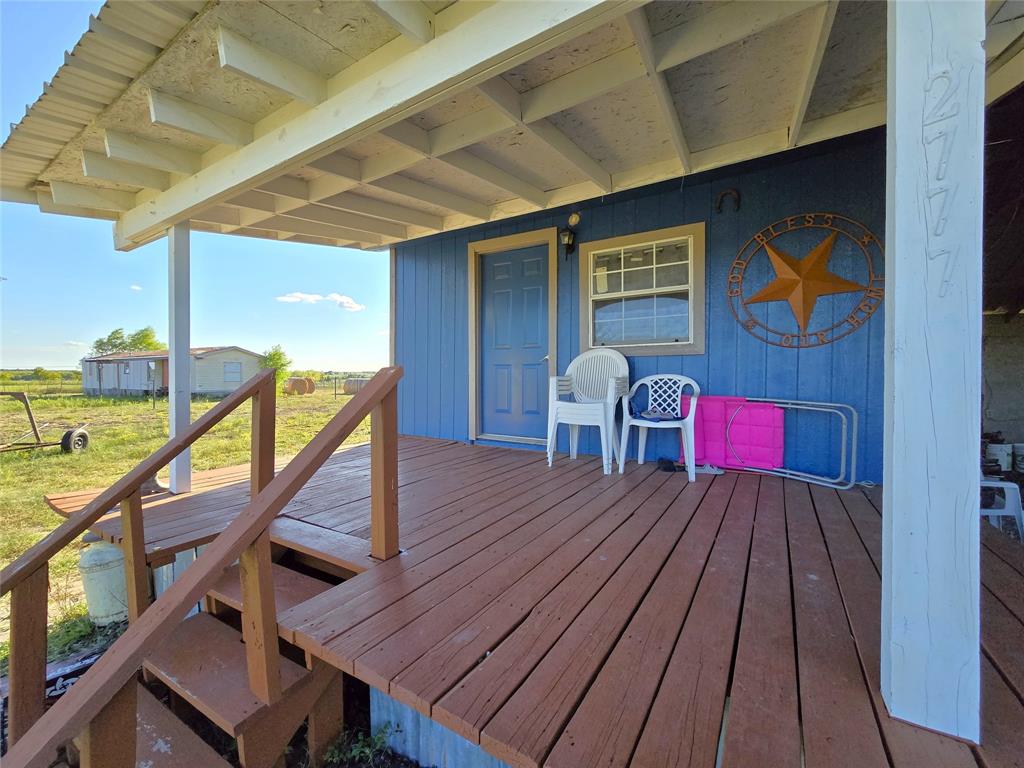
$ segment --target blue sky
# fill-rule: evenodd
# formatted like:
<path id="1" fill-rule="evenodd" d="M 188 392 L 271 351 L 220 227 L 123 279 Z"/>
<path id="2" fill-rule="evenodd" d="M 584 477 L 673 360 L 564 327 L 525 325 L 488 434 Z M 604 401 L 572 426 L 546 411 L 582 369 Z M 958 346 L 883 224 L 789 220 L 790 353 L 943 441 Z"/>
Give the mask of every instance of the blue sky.
<path id="1" fill-rule="evenodd" d="M 192 346 L 235 344 L 258 352 L 280 343 L 298 367 L 325 370 L 365 370 L 387 364 L 389 311 L 388 254 L 193 232 L 192 239 Z M 0 368 L 45 367 L 75 368 L 93 340 L 120 326 L 130 331 L 151 324 L 163 341 L 167 334 L 167 256 L 165 239 L 123 254 L 114 250 L 111 222 L 43 214 L 31 206 L 0 202 L 0 342 Z M 72 49 L 101 2 L 0 0 L 0 132 L 6 140 L 11 122 L 16 124 L 62 62 L 63 51 Z"/>

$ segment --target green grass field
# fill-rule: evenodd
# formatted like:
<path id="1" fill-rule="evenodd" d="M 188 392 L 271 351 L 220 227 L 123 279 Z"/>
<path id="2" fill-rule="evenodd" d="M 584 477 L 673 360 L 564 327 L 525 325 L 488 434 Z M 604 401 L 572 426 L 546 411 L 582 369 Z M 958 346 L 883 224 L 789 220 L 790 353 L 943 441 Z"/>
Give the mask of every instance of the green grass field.
<path id="1" fill-rule="evenodd" d="M 117 399 L 77 396 L 38 397 L 31 400 L 38 424 L 51 423 L 43 432 L 43 439 L 58 439 L 65 428 L 86 423 L 91 445 L 81 454 L 64 454 L 57 448 L 0 454 L 0 565 L 6 565 L 62 521 L 43 501 L 44 494 L 109 486 L 165 442 L 168 436 L 168 400 Z M 85 607 L 77 570 L 78 546 L 69 546 L 51 561 L 50 588 L 51 657 L 89 638 L 92 627 L 84 617 Z M 277 396 L 276 455 L 289 456 L 300 450 L 349 399 L 326 388 L 307 396 Z M 193 469 L 204 470 L 249 462 L 250 408 L 246 403 L 192 446 Z M 0 442 L 13 440 L 29 429 L 21 404 L 7 398 L 0 398 Z M 5 666 L 10 607 L 9 595 L 0 602 L 0 667 Z M 350 437 L 347 443 L 365 442 L 370 438 L 367 420 Z M 196 400 L 191 411 L 193 421 L 214 404 L 215 400 Z"/>

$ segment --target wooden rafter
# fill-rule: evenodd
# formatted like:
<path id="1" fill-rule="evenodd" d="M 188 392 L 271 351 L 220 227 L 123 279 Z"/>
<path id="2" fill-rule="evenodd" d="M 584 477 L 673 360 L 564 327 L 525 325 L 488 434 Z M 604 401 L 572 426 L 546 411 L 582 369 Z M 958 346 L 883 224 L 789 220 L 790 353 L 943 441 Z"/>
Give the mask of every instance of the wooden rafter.
<path id="1" fill-rule="evenodd" d="M 383 17 L 404 36 L 418 43 L 426 43 L 433 39 L 435 34 L 435 16 L 420 0 L 371 0 L 369 5 Z"/>
<path id="2" fill-rule="evenodd" d="M 691 168 L 690 152 L 675 103 L 668 86 L 665 74 L 657 70 L 652 39 L 645 10 L 640 7 L 626 15 L 627 20 L 634 38 L 649 81 L 652 87 L 665 126 L 684 173 L 688 173 Z"/>
<path id="3" fill-rule="evenodd" d="M 797 93 L 797 98 L 789 128 L 788 146 L 793 147 L 797 145 L 807 109 L 816 81 L 838 7 L 838 0 L 829 0 L 817 11 L 816 32 L 808 52 L 807 63 L 802 84 Z"/>
<path id="4" fill-rule="evenodd" d="M 507 69 L 584 33 L 624 13 L 629 4 L 618 1 L 587 0 L 583 2 L 550 2 L 542 15 L 531 4 L 501 3 L 480 6 L 472 3 L 456 3 L 445 10 L 445 45 L 423 45 L 411 51 L 403 40 L 398 48 L 404 55 L 393 57 L 391 42 L 328 80 L 329 97 L 317 106 L 300 113 L 286 123 L 287 129 L 268 132 L 215 160 L 192 176 L 188 184 L 178 184 L 148 200 L 145 207 L 128 211 L 119 221 L 115 235 L 118 247 L 128 248 L 212 203 L 219 202 L 326 154 L 345 144 L 401 120 L 449 97 L 454 90 L 472 87 L 487 77 L 487 73 Z M 230 123 L 228 131 L 222 119 L 180 101 L 168 103 L 157 95 L 157 121 L 231 144 L 248 137 L 237 123 Z"/>

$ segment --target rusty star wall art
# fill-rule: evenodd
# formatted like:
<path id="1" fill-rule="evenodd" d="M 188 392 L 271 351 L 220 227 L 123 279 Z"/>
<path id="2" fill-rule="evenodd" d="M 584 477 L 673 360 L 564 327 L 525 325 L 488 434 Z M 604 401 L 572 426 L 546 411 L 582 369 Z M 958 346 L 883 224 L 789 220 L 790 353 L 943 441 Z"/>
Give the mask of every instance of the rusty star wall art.
<path id="1" fill-rule="evenodd" d="M 882 247 L 876 236 L 862 224 L 837 214 L 811 213 L 788 217 L 774 223 L 757 233 L 743 246 L 733 263 L 728 276 L 728 293 L 733 313 L 746 330 L 767 343 L 792 348 L 822 346 L 848 335 L 864 325 L 881 304 L 883 296 L 883 277 L 875 271 L 875 266 L 882 263 Z M 836 245 L 846 238 L 855 244 L 854 253 L 863 258 L 868 279 L 863 283 L 838 275 L 828 267 Z M 820 297 L 852 293 L 845 316 L 828 326 L 811 328 L 814 311 Z M 753 314 L 749 306 L 768 302 L 787 302 L 795 328 L 773 328 Z M 750 264 L 760 258 L 766 258 L 774 271 L 774 278 L 761 288 L 748 294 L 745 277 Z M 777 238 L 798 230 L 809 230 L 821 236 L 806 253 L 795 253 L 793 248 L 784 250 Z"/>

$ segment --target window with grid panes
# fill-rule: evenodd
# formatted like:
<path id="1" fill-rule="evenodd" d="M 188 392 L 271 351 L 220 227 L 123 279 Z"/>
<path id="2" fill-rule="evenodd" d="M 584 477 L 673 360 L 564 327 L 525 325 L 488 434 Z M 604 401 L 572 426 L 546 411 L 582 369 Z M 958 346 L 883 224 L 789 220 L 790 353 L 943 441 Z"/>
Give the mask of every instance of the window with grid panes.
<path id="1" fill-rule="evenodd" d="M 691 341 L 692 312 L 691 291 L 691 237 L 642 242 L 617 248 L 593 251 L 590 255 L 590 347 L 606 346 L 617 347 L 687 344 Z"/>

